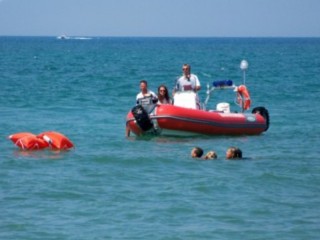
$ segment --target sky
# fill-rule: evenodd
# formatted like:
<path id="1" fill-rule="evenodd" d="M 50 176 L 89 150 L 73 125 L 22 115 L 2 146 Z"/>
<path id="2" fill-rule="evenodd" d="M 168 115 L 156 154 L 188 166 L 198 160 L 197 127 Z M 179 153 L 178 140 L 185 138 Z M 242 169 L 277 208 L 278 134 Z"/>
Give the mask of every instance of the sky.
<path id="1" fill-rule="evenodd" d="M 162 37 L 320 37 L 320 0 L 0 0 L 0 36 L 57 36 L 61 35 L 74 36 L 139 36 Z"/>

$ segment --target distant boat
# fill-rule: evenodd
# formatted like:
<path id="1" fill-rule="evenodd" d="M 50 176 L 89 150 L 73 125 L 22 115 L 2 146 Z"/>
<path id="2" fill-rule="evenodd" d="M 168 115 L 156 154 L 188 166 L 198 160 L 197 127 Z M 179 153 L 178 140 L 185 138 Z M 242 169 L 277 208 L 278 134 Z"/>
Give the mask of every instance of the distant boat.
<path id="1" fill-rule="evenodd" d="M 90 40 L 93 38 L 89 37 L 73 37 L 73 39 L 78 40 Z"/>
<path id="2" fill-rule="evenodd" d="M 90 40 L 93 38 L 89 37 L 70 37 L 65 35 L 61 35 L 56 37 L 58 38 L 56 39 L 63 40 L 71 39 L 74 40 Z"/>
<path id="3" fill-rule="evenodd" d="M 70 39 L 71 38 L 65 35 L 61 35 L 56 38 L 62 40 Z"/>

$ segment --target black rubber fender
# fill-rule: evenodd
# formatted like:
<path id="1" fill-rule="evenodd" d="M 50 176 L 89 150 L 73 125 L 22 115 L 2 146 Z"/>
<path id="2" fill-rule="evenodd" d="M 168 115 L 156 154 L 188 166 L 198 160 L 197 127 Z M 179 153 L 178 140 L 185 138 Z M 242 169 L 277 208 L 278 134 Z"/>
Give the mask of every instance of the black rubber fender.
<path id="1" fill-rule="evenodd" d="M 151 130 L 149 129 L 153 128 L 153 124 L 149 117 L 148 113 L 147 112 L 141 105 L 136 105 L 138 106 L 133 107 L 131 111 L 135 119 L 137 124 L 141 129 L 141 130 L 146 131 Z"/>
<path id="2" fill-rule="evenodd" d="M 267 109 L 265 107 L 259 106 L 261 107 L 255 107 L 252 111 L 253 114 L 258 113 L 266 120 L 266 127 L 264 131 L 267 131 L 269 127 L 270 123 L 269 113 Z"/>

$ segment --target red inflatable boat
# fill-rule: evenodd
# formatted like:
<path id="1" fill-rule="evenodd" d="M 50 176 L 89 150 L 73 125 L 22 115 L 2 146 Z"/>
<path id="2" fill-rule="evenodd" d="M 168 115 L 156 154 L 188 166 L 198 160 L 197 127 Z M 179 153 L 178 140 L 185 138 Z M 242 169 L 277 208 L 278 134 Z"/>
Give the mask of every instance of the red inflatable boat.
<path id="1" fill-rule="evenodd" d="M 256 112 L 251 114 L 237 113 L 210 112 L 202 110 L 188 109 L 171 105 L 157 105 L 153 114 L 148 116 L 140 107 L 136 108 L 132 111 L 140 112 L 140 117 L 135 117 L 133 113 L 130 111 L 127 116 L 127 126 L 135 135 L 139 136 L 148 133 L 168 135 L 188 135 L 191 133 L 211 135 L 236 135 L 245 134 L 249 135 L 260 134 L 268 129 L 267 119 L 259 112 L 266 109 L 260 109 L 260 111 L 256 109 Z"/>
<path id="2" fill-rule="evenodd" d="M 196 96 L 195 92 L 184 92 L 176 93 L 174 97 L 174 105 L 158 105 L 136 105 L 127 115 L 126 121 L 127 133 L 132 132 L 138 136 L 146 134 L 167 135 L 182 135 L 184 136 L 197 134 L 214 135 L 257 135 L 267 130 L 269 126 L 269 114 L 267 109 L 263 107 L 257 107 L 253 109 L 251 113 L 244 112 L 249 109 L 251 102 L 249 93 L 245 85 L 237 86 L 233 85 L 231 80 L 215 81 L 212 88 L 207 90 L 207 98 L 202 109 L 197 109 Z M 237 102 L 240 107 L 240 112 L 231 112 L 229 103 L 221 103 L 217 104 L 217 109 L 213 110 L 206 110 L 206 106 L 212 92 L 217 89 L 232 89 L 236 92 Z"/>

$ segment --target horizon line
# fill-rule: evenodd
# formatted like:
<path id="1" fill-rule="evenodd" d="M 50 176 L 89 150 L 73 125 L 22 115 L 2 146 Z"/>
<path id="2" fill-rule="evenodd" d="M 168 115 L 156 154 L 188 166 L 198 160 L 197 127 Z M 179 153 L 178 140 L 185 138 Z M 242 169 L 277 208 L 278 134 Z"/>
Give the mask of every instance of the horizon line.
<path id="1" fill-rule="evenodd" d="M 67 35 L 63 34 L 59 35 L 4 35 L 6 34 L 2 35 L 0 33 L 0 37 L 53 37 L 58 38 L 56 37 L 64 36 L 72 38 L 77 37 L 100 38 L 320 38 L 320 36 L 160 36 L 144 35 L 146 36 L 140 35 L 142 36 L 136 35 L 131 36 L 121 35 Z"/>

